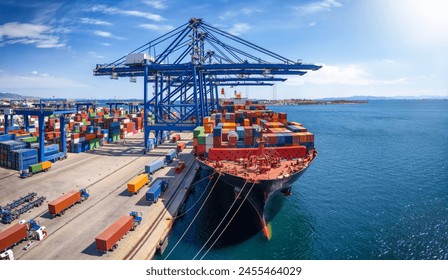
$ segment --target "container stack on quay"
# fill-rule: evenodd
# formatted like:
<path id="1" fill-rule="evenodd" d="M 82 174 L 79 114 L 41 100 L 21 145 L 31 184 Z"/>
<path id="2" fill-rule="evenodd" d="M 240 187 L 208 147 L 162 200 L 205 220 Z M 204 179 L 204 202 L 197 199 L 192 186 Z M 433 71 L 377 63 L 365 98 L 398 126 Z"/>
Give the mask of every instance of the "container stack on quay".
<path id="1" fill-rule="evenodd" d="M 87 112 L 81 112 L 71 115 L 67 121 L 65 129 L 67 138 L 66 143 L 67 151 L 73 153 L 80 153 L 95 149 L 109 143 L 113 143 L 142 131 L 143 127 L 143 112 L 129 114 L 123 109 L 114 109 L 111 111 L 107 108 L 98 108 L 94 110 L 91 109 Z M 32 116 L 28 119 L 30 125 L 28 131 L 22 129 L 17 125 L 9 127 L 8 134 L 4 134 L 4 126 L 2 132 L 0 132 L 0 166 L 17 170 L 23 170 L 28 169 L 30 165 L 34 165 L 38 163 L 39 135 L 38 116 Z M 45 145 L 44 157 L 47 157 L 58 153 L 62 151 L 61 142 L 61 135 L 60 118 L 52 115 L 44 119 L 45 131 L 43 136 Z M 169 132 L 163 132 L 164 141 L 170 137 Z M 153 149 L 155 145 L 154 139 L 151 139 L 150 149 Z M 154 119 L 153 115 L 149 114 L 148 121 L 151 123 Z"/>
<path id="2" fill-rule="evenodd" d="M 120 139 L 124 139 L 130 136 L 142 131 L 143 127 L 143 114 L 142 112 L 135 114 L 127 114 L 123 109 L 110 111 L 106 108 L 98 108 L 94 113 L 92 109 L 89 114 L 85 113 L 75 114 L 68 125 L 70 139 L 67 140 L 67 145 L 70 152 L 79 153 L 94 149 L 104 145 L 105 144 L 115 142 Z"/>
<path id="3" fill-rule="evenodd" d="M 277 113 L 254 101 L 246 101 L 246 105 L 238 104 L 233 104 L 232 100 L 223 103 L 222 113 L 215 112 L 210 116 L 203 119 L 203 125 L 196 128 L 193 132 L 193 147 L 195 156 L 202 156 L 208 158 L 210 156 L 219 158 L 220 151 L 225 149 L 228 160 L 233 160 L 241 157 L 242 153 L 251 152 L 250 148 L 258 147 L 257 139 L 259 139 L 262 132 L 266 147 L 276 147 L 276 151 L 286 155 L 290 149 L 281 149 L 281 147 L 296 146 L 303 146 L 309 149 L 314 148 L 314 134 L 309 132 L 300 123 L 294 122 L 287 122 L 287 113 Z M 235 150 L 235 155 L 233 156 L 228 152 Z M 212 155 L 209 154 L 212 148 Z"/>

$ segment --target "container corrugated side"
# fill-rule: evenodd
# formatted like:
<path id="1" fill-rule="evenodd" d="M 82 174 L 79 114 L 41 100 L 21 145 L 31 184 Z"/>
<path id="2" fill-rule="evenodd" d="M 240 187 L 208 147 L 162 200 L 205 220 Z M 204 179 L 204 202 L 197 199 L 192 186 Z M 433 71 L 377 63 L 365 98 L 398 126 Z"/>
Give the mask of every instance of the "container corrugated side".
<path id="1" fill-rule="evenodd" d="M 133 226 L 133 216 L 121 216 L 115 223 L 110 226 L 95 238 L 96 248 L 101 251 L 107 251 L 111 249 Z"/>
<path id="2" fill-rule="evenodd" d="M 0 252 L 2 252 L 6 249 L 19 242 L 27 237 L 27 232 L 26 225 L 24 224 L 16 224 L 12 226 L 1 232 L 0 233 Z"/>
<path id="3" fill-rule="evenodd" d="M 148 175 L 146 174 L 140 174 L 132 179 L 132 180 L 128 182 L 128 191 L 132 193 L 137 193 L 147 182 L 148 184 Z"/>
<path id="4" fill-rule="evenodd" d="M 75 190 L 73 190 L 52 201 L 48 203 L 49 211 L 50 214 L 55 215 L 66 209 L 77 202 L 80 201 L 80 192 Z"/>

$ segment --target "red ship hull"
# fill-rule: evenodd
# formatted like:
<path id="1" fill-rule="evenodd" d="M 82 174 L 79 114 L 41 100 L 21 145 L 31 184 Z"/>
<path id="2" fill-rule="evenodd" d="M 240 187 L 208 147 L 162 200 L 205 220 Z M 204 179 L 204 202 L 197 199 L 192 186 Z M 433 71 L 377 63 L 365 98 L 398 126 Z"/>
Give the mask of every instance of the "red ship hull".
<path id="1" fill-rule="evenodd" d="M 287 194 L 291 193 L 292 184 L 298 180 L 305 172 L 314 159 L 316 153 L 306 166 L 297 172 L 294 173 L 287 177 L 254 181 L 250 180 L 250 181 L 243 177 L 224 172 L 218 172 L 210 163 L 199 158 L 197 160 L 202 168 L 209 171 L 217 180 L 219 176 L 219 184 L 226 186 L 229 190 L 234 192 L 235 198 L 239 193 L 239 202 L 241 203 L 247 195 L 247 200 L 257 213 L 260 223 L 262 229 L 267 238 L 270 238 L 269 233 L 266 229 L 266 225 L 265 210 L 270 200 L 276 193 L 281 192 Z"/>

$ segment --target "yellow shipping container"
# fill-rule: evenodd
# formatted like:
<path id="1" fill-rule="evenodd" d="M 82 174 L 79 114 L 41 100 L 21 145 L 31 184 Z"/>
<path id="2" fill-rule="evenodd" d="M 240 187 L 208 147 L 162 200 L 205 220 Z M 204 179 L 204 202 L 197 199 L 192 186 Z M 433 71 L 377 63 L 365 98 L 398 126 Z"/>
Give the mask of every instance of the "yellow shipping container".
<path id="1" fill-rule="evenodd" d="M 148 183 L 148 175 L 146 174 L 141 174 L 137 176 L 130 181 L 128 183 L 128 191 L 131 193 L 137 194 L 142 187 L 146 184 Z"/>
<path id="2" fill-rule="evenodd" d="M 42 171 L 43 170 L 49 169 L 52 165 L 53 164 L 49 161 L 43 161 L 45 162 L 41 162 L 42 167 Z"/>

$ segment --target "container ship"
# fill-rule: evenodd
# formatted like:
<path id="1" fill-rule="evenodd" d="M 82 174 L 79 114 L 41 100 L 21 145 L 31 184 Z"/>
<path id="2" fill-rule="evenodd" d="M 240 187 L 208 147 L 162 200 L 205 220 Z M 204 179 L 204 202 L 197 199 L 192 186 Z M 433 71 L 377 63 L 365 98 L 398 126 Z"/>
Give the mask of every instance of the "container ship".
<path id="1" fill-rule="evenodd" d="M 317 151 L 314 146 L 314 135 L 298 122 L 288 122 L 286 113 L 276 113 L 256 101 L 242 100 L 237 99 L 232 101 L 224 101 L 220 110 L 203 119 L 203 126 L 197 127 L 194 131 L 194 151 L 197 161 L 201 167 L 211 172 L 213 176 L 235 193 L 235 198 L 239 201 L 248 200 L 258 215 L 264 235 L 270 239 L 270 232 L 267 226 L 265 215 L 265 208 L 274 194 L 281 192 L 287 195 L 291 195 L 291 185 L 302 176 L 317 155 Z"/>

